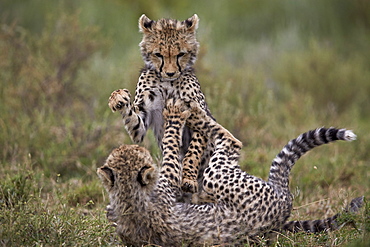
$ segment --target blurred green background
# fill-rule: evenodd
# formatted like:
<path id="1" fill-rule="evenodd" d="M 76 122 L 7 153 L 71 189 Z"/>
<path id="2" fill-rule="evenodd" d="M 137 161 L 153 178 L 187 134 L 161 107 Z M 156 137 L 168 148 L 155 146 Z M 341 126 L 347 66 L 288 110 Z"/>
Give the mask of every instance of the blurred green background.
<path id="1" fill-rule="evenodd" d="M 218 121 L 238 137 L 245 144 L 241 166 L 248 172 L 263 178 L 267 177 L 271 160 L 289 140 L 310 129 L 323 126 L 353 128 L 359 139 L 352 143 L 338 143 L 315 150 L 302 159 L 293 170 L 291 186 L 297 205 L 325 199 L 324 205 L 307 207 L 300 211 L 301 217 L 314 216 L 319 212 L 332 213 L 353 196 L 369 195 L 370 141 L 370 0 L 299 0 L 263 1 L 220 0 L 216 1 L 122 0 L 67 0 L 63 1 L 19 0 L 6 0 L 0 2 L 0 180 L 0 201 L 3 212 L 0 219 L 4 225 L 8 222 L 17 222 L 6 230 L 0 231 L 4 243 L 27 245 L 36 243 L 61 244 L 63 240 L 75 244 L 88 244 L 76 241 L 76 231 L 85 231 L 92 241 L 98 237 L 105 243 L 116 243 L 109 230 L 97 226 L 106 223 L 103 210 L 107 200 L 95 172 L 112 149 L 122 143 L 130 143 L 118 114 L 114 114 L 108 109 L 107 100 L 112 91 L 119 88 L 128 88 L 133 94 L 142 63 L 138 45 L 141 39 L 137 22 L 143 12 L 151 19 L 172 18 L 183 20 L 196 13 L 201 19 L 197 35 L 201 46 L 196 71 L 211 111 Z M 65 206 L 64 225 L 60 225 L 63 238 L 51 229 L 48 238 L 42 239 L 39 231 L 43 225 L 57 224 L 52 217 L 31 229 L 19 227 L 28 219 L 28 212 L 60 211 L 60 204 Z M 161 156 L 150 132 L 143 144 L 156 156 Z M 81 217 L 89 222 L 90 229 L 82 228 Z M 20 243 L 13 239 L 14 232 L 21 232 L 19 238 Z M 66 227 L 71 221 L 80 226 L 71 229 Z M 42 220 L 35 216 L 34 221 Z"/>

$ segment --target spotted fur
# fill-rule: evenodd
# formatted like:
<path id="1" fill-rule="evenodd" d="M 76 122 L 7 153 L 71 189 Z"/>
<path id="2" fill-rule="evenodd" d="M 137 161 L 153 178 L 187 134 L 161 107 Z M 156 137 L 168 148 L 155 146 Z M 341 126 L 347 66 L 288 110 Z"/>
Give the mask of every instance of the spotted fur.
<path id="1" fill-rule="evenodd" d="M 124 145 L 112 152 L 105 163 L 97 172 L 109 194 L 110 204 L 108 211 L 108 218 L 117 224 L 117 232 L 125 244 L 137 246 L 149 244 L 153 244 L 165 246 L 226 244 L 237 245 L 253 240 L 260 235 L 283 227 L 292 210 L 292 200 L 287 183 L 290 170 L 299 157 L 314 147 L 337 140 L 351 141 L 356 137 L 351 131 L 343 129 L 322 128 L 305 133 L 287 144 L 274 160 L 271 169 L 269 181 L 264 181 L 241 170 L 238 164 L 242 144 L 229 132 L 211 118 L 199 107 L 193 105 L 191 111 L 182 109 L 184 105 L 180 104 L 175 106 L 170 105 L 164 113 L 166 121 L 163 143 L 163 161 L 161 167 L 154 165 L 148 151 L 141 147 L 137 146 Z M 215 199 L 214 203 L 200 205 L 177 202 L 177 196 L 181 193 L 182 167 L 179 157 L 181 138 L 185 122 L 190 127 L 211 140 L 215 146 L 209 165 L 205 170 L 203 184 L 205 193 Z"/>
<path id="2" fill-rule="evenodd" d="M 113 110 L 121 113 L 126 130 L 134 143 L 141 143 L 149 128 L 153 129 L 158 145 L 162 147 L 163 127 L 162 113 L 165 101 L 169 99 L 181 99 L 188 102 L 195 101 L 210 115 L 211 114 L 206 103 L 204 94 L 201 90 L 200 85 L 192 67 L 196 60 L 199 44 L 196 39 L 196 30 L 198 26 L 199 18 L 195 15 L 183 21 L 171 19 L 162 19 L 154 21 L 143 15 L 139 18 L 139 28 L 144 37 L 140 43 L 141 54 L 145 64 L 138 81 L 134 99 L 132 103 L 130 94 L 127 89 L 120 89 L 113 92 L 109 100 L 109 107 Z M 184 191 L 193 192 L 199 191 L 197 179 L 200 166 L 208 163 L 208 158 L 212 150 L 211 144 L 207 146 L 207 140 L 202 136 L 186 127 L 183 132 L 180 154 L 184 166 L 183 171 L 183 183 L 182 187 Z"/>

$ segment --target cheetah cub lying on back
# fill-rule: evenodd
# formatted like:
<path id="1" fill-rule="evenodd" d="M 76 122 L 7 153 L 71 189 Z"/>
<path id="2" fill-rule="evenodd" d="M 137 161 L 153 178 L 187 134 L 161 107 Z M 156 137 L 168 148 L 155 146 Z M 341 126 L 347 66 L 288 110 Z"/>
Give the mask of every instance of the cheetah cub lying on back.
<path id="1" fill-rule="evenodd" d="M 108 211 L 109 219 L 115 222 L 117 226 L 116 230 L 125 244 L 137 246 L 152 244 L 166 246 L 226 244 L 241 244 L 251 240 L 260 235 L 283 227 L 292 210 L 292 197 L 288 188 L 290 170 L 298 159 L 306 152 L 320 145 L 338 140 L 350 141 L 355 140 L 356 136 L 352 131 L 332 128 L 321 128 L 307 132 L 290 141 L 273 160 L 268 181 L 250 175 L 240 169 L 238 162 L 242 145 L 234 136 L 211 118 L 200 107 L 194 106 L 189 110 L 178 102 L 174 105 L 170 104 L 164 113 L 165 127 L 163 142 L 163 161 L 160 169 L 155 165 L 149 153 L 145 148 L 134 145 L 124 145 L 112 151 L 105 163 L 97 172 L 105 188 L 109 192 L 110 204 Z M 182 166 L 179 160 L 181 139 L 185 123 L 212 141 L 215 146 L 210 162 L 204 173 L 204 189 L 206 193 L 216 199 L 216 202 L 200 205 L 180 203 L 175 200 L 181 192 L 182 178 Z"/>
<path id="2" fill-rule="evenodd" d="M 195 15 L 183 21 L 168 19 L 163 19 L 156 21 L 151 20 L 143 14 L 139 20 L 139 29 L 143 34 L 143 38 L 140 44 L 141 52 L 145 64 L 138 81 L 134 99 L 131 104 L 130 94 L 127 89 L 120 89 L 112 92 L 109 101 L 109 106 L 112 110 L 121 112 L 126 130 L 134 143 L 141 143 L 148 129 L 152 127 L 159 146 L 161 147 L 163 135 L 163 120 L 162 113 L 166 99 L 181 99 L 188 102 L 195 101 L 210 115 L 211 114 L 206 103 L 204 94 L 201 90 L 200 85 L 192 67 L 196 60 L 199 44 L 196 39 L 196 31 L 198 26 L 199 18 Z M 183 173 L 182 186 L 184 191 L 194 193 L 198 191 L 198 184 L 197 179 L 199 167 L 203 164 L 207 164 L 212 148 L 207 146 L 207 140 L 197 132 L 192 132 L 188 127 L 184 127 L 184 133 L 182 133 L 182 141 L 180 149 L 180 153 L 183 158 Z"/>

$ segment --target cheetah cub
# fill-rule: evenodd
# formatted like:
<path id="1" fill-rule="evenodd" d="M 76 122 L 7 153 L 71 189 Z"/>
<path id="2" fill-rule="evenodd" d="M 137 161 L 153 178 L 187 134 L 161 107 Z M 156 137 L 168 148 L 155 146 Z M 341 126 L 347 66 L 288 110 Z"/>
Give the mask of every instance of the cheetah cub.
<path id="1" fill-rule="evenodd" d="M 182 104 L 178 102 L 174 105 L 170 104 L 164 112 L 165 125 L 163 141 L 163 159 L 160 169 L 155 165 L 149 153 L 145 148 L 134 145 L 124 145 L 112 151 L 103 166 L 96 171 L 109 195 L 110 203 L 108 210 L 108 218 L 116 223 L 116 231 L 125 244 L 137 246 L 152 244 L 167 246 L 194 245 L 199 246 L 220 244 L 240 245 L 256 239 L 260 235 L 283 227 L 292 210 L 292 197 L 288 188 L 290 170 L 298 159 L 308 151 L 320 145 L 338 140 L 351 141 L 356 138 L 353 132 L 345 129 L 321 128 L 307 132 L 290 141 L 274 159 L 271 167 L 268 181 L 264 181 L 241 170 L 238 164 L 242 144 L 229 132 L 216 122 L 200 107 L 194 106 L 189 110 Z M 216 199 L 215 203 L 209 203 L 200 205 L 177 202 L 176 198 L 181 193 L 182 179 L 182 165 L 179 159 L 181 140 L 185 124 L 213 142 L 215 147 L 208 166 L 204 172 L 203 188 L 206 193 Z"/>
<path id="2" fill-rule="evenodd" d="M 139 18 L 139 28 L 144 37 L 140 43 L 141 53 L 145 64 L 138 81 L 133 102 L 131 102 L 129 90 L 121 89 L 112 92 L 108 104 L 112 111 L 117 111 L 121 113 L 126 130 L 134 143 L 142 142 L 148 128 L 152 128 L 158 144 L 161 148 L 163 133 L 163 120 L 162 113 L 165 101 L 169 99 L 181 99 L 188 102 L 195 101 L 211 116 L 198 80 L 192 67 L 197 57 L 199 45 L 196 39 L 196 31 L 198 27 L 199 19 L 196 14 L 183 21 L 168 19 L 161 19 L 155 22 L 144 15 Z M 185 126 L 181 144 L 180 154 L 183 159 L 183 191 L 194 193 L 198 191 L 197 177 L 200 164 L 207 164 L 209 154 L 213 148 L 207 146 L 207 140 L 197 132 L 193 132 Z"/>

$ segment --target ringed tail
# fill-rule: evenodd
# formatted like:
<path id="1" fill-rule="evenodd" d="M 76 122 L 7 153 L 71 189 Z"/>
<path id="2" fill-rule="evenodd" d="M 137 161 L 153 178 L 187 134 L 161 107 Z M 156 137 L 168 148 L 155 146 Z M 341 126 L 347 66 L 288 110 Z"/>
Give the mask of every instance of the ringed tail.
<path id="1" fill-rule="evenodd" d="M 283 225 L 282 230 L 292 232 L 301 232 L 301 231 L 313 233 L 321 232 L 330 230 L 331 231 L 339 229 L 351 221 L 340 222 L 337 220 L 341 213 L 339 213 L 331 217 L 324 219 L 315 220 L 297 221 L 292 221 L 288 222 Z M 357 214 L 360 210 L 360 209 L 364 204 L 364 195 L 353 199 L 344 211 L 344 213 Z"/>
<path id="2" fill-rule="evenodd" d="M 356 135 L 350 130 L 332 128 L 334 127 L 326 128 L 324 127 L 311 130 L 298 136 L 297 138 L 290 141 L 288 143 L 273 160 L 269 175 L 268 182 L 283 189 L 287 189 L 289 184 L 289 177 L 290 171 L 293 166 L 297 160 L 307 152 L 316 147 L 325 144 L 339 140 L 348 141 L 352 141 L 356 139 Z"/>

